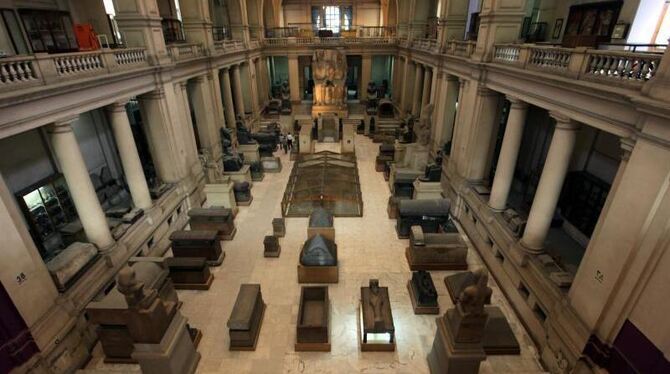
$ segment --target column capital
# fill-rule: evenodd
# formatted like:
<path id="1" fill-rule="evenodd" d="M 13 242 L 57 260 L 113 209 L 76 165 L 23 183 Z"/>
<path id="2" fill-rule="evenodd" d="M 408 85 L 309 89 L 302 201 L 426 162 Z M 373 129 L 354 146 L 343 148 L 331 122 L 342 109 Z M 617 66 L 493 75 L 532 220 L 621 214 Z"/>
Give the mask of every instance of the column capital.
<path id="1" fill-rule="evenodd" d="M 108 112 L 113 113 L 122 112 L 126 112 L 126 106 L 129 101 L 128 99 L 124 99 L 124 100 L 117 101 L 111 104 L 110 104 L 105 108 Z"/>
<path id="2" fill-rule="evenodd" d="M 79 114 L 74 116 L 68 117 L 60 120 L 54 121 L 49 127 L 48 131 L 51 133 L 64 133 L 73 131 L 71 124 L 79 118 Z"/>
<path id="3" fill-rule="evenodd" d="M 578 123 L 568 116 L 562 113 L 554 111 L 549 111 L 549 115 L 555 120 L 556 124 L 555 128 L 558 129 L 570 131 L 576 131 L 579 127 Z"/>
<path id="4" fill-rule="evenodd" d="M 528 103 L 520 99 L 513 96 L 507 95 L 506 94 L 506 98 L 511 104 L 510 108 L 513 109 L 524 110 L 528 108 Z"/>
<path id="5" fill-rule="evenodd" d="M 193 78 L 192 78 L 195 83 L 203 83 L 205 79 L 205 75 L 199 75 L 201 76 L 197 76 Z"/>
<path id="6" fill-rule="evenodd" d="M 623 161 L 627 161 L 629 159 L 635 145 L 636 141 L 634 138 L 628 137 L 626 138 L 620 138 L 620 146 L 622 150 L 621 158 Z"/>
<path id="7" fill-rule="evenodd" d="M 498 94 L 497 92 L 490 89 L 480 84 L 477 88 L 477 94 L 480 96 L 493 96 Z"/>
<path id="8" fill-rule="evenodd" d="M 164 88 L 160 87 L 159 87 L 154 90 L 141 95 L 141 99 L 150 100 L 159 100 L 165 97 L 165 92 Z"/>
<path id="9" fill-rule="evenodd" d="M 218 70 L 222 71 L 227 74 L 230 70 L 230 67 L 226 66 L 221 68 Z"/>
<path id="10" fill-rule="evenodd" d="M 177 85 L 183 90 L 187 89 L 188 84 L 188 80 L 183 80 L 185 81 L 181 81 L 177 82 Z"/>
<path id="11" fill-rule="evenodd" d="M 452 82 L 460 81 L 460 78 L 456 76 L 451 74 L 445 73 L 447 81 Z"/>

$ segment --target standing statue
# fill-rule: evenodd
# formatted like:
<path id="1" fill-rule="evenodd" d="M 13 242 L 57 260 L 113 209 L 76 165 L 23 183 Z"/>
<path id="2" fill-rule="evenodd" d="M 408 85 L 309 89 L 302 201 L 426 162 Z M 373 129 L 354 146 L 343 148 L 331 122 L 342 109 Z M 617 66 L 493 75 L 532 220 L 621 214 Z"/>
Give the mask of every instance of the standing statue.
<path id="1" fill-rule="evenodd" d="M 487 286 L 488 280 L 488 274 L 487 270 L 483 268 L 479 268 L 472 273 L 474 277 L 475 283 L 465 288 L 459 297 L 457 306 L 462 316 L 478 316 L 484 314 L 486 301 L 491 299 L 492 289 Z"/>
<path id="2" fill-rule="evenodd" d="M 369 298 L 369 303 L 372 308 L 374 319 L 374 329 L 380 331 L 384 330 L 384 320 L 382 314 L 383 306 L 384 308 L 385 299 L 380 293 L 379 283 L 378 279 L 370 279 L 369 282 L 370 295 Z"/>
<path id="3" fill-rule="evenodd" d="M 431 129 L 433 108 L 433 104 L 428 104 L 422 109 L 421 113 L 418 126 L 415 126 L 414 130 L 417 138 L 417 142 L 422 145 L 429 146 Z"/>
<path id="4" fill-rule="evenodd" d="M 314 106 L 342 106 L 346 105 L 346 96 L 345 81 L 347 69 L 345 54 L 341 51 L 336 49 L 322 49 L 314 51 L 312 59 L 312 68 L 314 83 Z"/>

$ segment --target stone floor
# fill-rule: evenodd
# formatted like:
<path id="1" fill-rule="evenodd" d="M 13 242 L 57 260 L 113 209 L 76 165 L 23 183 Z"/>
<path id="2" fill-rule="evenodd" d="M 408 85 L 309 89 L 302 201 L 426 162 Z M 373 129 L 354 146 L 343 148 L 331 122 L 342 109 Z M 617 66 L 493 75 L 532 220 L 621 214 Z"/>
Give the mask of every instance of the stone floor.
<path id="1" fill-rule="evenodd" d="M 203 355 L 197 370 L 201 373 L 428 373 L 426 358 L 435 336 L 435 316 L 418 316 L 413 313 L 406 286 L 410 273 L 404 254 L 408 241 L 397 239 L 393 221 L 387 218 L 386 207 L 389 190 L 381 174 L 374 171 L 374 161 L 378 147 L 365 137 L 357 135 L 356 146 L 360 180 L 364 204 L 364 216 L 360 218 L 335 218 L 336 238 L 338 249 L 340 282 L 329 286 L 331 305 L 331 333 L 332 353 L 296 353 L 293 348 L 300 291 L 296 268 L 300 248 L 306 238 L 307 218 L 291 218 L 286 220 L 286 237 L 279 239 L 282 249 L 280 258 L 263 258 L 263 237 L 271 232 L 271 219 L 280 216 L 280 203 L 292 165 L 287 156 L 281 154 L 284 169 L 278 174 L 267 174 L 262 182 L 255 182 L 252 189 L 254 200 L 250 207 L 241 207 L 235 221 L 238 229 L 235 240 L 223 242 L 226 257 L 221 267 L 213 268 L 215 279 L 210 291 L 179 291 L 179 297 L 184 303 L 181 311 L 193 326 L 200 328 L 204 335 L 198 351 Z M 381 286 L 388 286 L 396 330 L 397 348 L 395 352 L 361 353 L 357 338 L 357 311 L 361 286 L 367 285 L 369 278 L 379 278 Z M 229 352 L 228 347 L 228 331 L 226 325 L 241 283 L 260 283 L 267 307 L 256 352 Z M 493 289 L 493 303 L 505 312 L 521 346 L 521 356 L 490 356 L 481 366 L 480 373 L 542 373 L 543 369 L 538 361 L 535 347 L 492 278 L 489 283 Z M 113 370 L 120 372 L 138 372 L 138 365 L 106 365 L 102 363 L 101 351 L 98 344 L 88 368 Z M 431 272 L 438 292 L 441 314 L 452 305 L 442 279 L 451 272 Z M 472 248 L 467 259 L 472 268 L 483 264 Z M 318 148 L 333 149 L 333 145 Z"/>

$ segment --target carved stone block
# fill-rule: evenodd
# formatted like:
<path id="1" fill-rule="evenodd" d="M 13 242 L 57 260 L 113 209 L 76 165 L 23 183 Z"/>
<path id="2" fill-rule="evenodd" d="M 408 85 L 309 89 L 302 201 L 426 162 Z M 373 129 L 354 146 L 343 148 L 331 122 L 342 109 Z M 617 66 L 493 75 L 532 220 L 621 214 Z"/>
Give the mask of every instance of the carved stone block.
<path id="1" fill-rule="evenodd" d="M 259 335 L 266 306 L 262 298 L 261 290 L 259 284 L 241 284 L 236 301 L 229 319 L 226 326 L 229 328 L 230 342 L 229 350 L 255 350 Z"/>
<path id="2" fill-rule="evenodd" d="M 268 235 L 270 236 L 265 236 L 264 241 L 264 257 L 279 257 L 281 251 L 281 247 L 277 237 L 272 235 Z"/>
<path id="3" fill-rule="evenodd" d="M 406 257 L 411 270 L 467 270 L 467 260 L 468 247 L 459 233 L 424 233 L 421 226 L 412 226 L 410 234 L 410 245 L 406 250 Z"/>
<path id="4" fill-rule="evenodd" d="M 199 257 L 173 257 L 165 260 L 170 272 L 170 277 L 176 289 L 208 290 L 213 282 L 214 278 L 210 271 L 209 266 L 205 258 Z"/>
<path id="5" fill-rule="evenodd" d="M 395 351 L 395 330 L 391 308 L 389 295 L 387 287 L 380 287 L 377 279 L 371 279 L 368 287 L 361 287 L 361 299 L 359 319 L 359 338 L 362 351 Z"/>
<path id="6" fill-rule="evenodd" d="M 221 247 L 218 231 L 212 230 L 199 230 L 195 231 L 175 231 L 169 236 L 172 243 L 172 250 L 174 257 L 202 257 L 206 258 L 210 266 L 217 266 L 222 263 L 225 255 Z"/>
<path id="7" fill-rule="evenodd" d="M 190 209 L 188 213 L 189 219 L 189 223 L 191 230 L 217 230 L 220 240 L 232 240 L 236 233 L 236 228 L 234 222 L 234 216 L 231 209 L 220 207 L 211 207 L 209 208 L 196 208 Z"/>
<path id="8" fill-rule="evenodd" d="M 273 235 L 277 237 L 284 237 L 286 233 L 285 219 L 283 218 L 274 218 L 272 222 L 273 231 Z"/>

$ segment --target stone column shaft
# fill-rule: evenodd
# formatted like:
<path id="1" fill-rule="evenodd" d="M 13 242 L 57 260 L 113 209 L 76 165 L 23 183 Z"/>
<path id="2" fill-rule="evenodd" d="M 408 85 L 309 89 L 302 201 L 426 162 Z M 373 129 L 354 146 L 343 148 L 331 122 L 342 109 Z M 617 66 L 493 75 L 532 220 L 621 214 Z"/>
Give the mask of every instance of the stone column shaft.
<path id="1" fill-rule="evenodd" d="M 421 109 L 420 107 L 421 103 L 421 99 L 423 78 L 423 68 L 420 64 L 416 64 L 415 76 L 414 81 L 414 85 L 412 93 L 413 99 L 411 112 L 416 116 L 420 114 Z"/>
<path id="2" fill-rule="evenodd" d="M 288 59 L 289 81 L 290 94 L 290 98 L 292 102 L 300 102 L 302 96 L 300 90 L 300 74 L 299 67 L 298 56 L 289 56 Z"/>
<path id="3" fill-rule="evenodd" d="M 363 100 L 367 100 L 367 84 L 371 81 L 372 69 L 372 56 L 363 54 L 362 58 L 361 69 L 361 78 L 359 88 L 360 93 L 359 98 Z"/>
<path id="4" fill-rule="evenodd" d="M 489 206 L 495 210 L 504 210 L 506 205 L 513 178 L 524 128 L 528 105 L 520 100 L 513 98 L 509 98 L 511 104 L 501 148 L 489 200 Z"/>
<path id="5" fill-rule="evenodd" d="M 192 100 L 194 112 L 196 119 L 196 124 L 201 147 L 209 151 L 214 160 L 217 160 L 220 155 L 220 147 L 218 131 L 218 126 L 216 126 L 214 113 L 211 107 L 212 94 L 209 89 L 210 85 L 207 77 L 200 76 L 196 78 L 193 91 Z"/>
<path id="6" fill-rule="evenodd" d="M 222 87 L 222 93 L 225 107 L 224 112 L 227 127 L 231 129 L 235 129 L 235 109 L 233 101 L 233 97 L 231 85 L 230 73 L 228 68 L 224 68 L 222 71 L 222 79 L 221 83 Z"/>
<path id="7" fill-rule="evenodd" d="M 182 81 L 184 82 L 177 83 L 175 89 L 175 93 L 177 97 L 178 104 L 182 108 L 181 112 L 183 123 L 182 127 L 183 131 L 187 165 L 191 168 L 197 162 L 199 162 L 198 157 L 198 149 L 195 136 L 188 97 L 187 85 L 187 81 Z"/>
<path id="8" fill-rule="evenodd" d="M 125 106 L 127 102 L 118 102 L 108 107 L 108 114 L 126 179 L 134 205 L 138 208 L 147 209 L 152 206 L 152 202 L 144 173 L 132 132 Z"/>
<path id="9" fill-rule="evenodd" d="M 97 196 L 77 140 L 71 126 L 71 120 L 54 123 L 49 130 L 51 144 L 68 186 L 69 191 L 88 240 L 102 249 L 110 247 L 114 242 L 104 213 Z"/>
<path id="10" fill-rule="evenodd" d="M 240 72 L 240 65 L 234 65 L 231 67 L 232 73 L 232 87 L 234 92 L 235 102 L 235 110 L 237 115 L 244 116 L 245 112 L 243 92 L 242 91 L 242 86 Z"/>
<path id="11" fill-rule="evenodd" d="M 556 125 L 542 173 L 535 195 L 524 233 L 520 244 L 530 252 L 539 252 L 543 247 L 558 201 L 568 169 L 574 147 L 578 126 L 568 118 L 561 115 L 551 114 L 556 120 Z"/>
<path id="12" fill-rule="evenodd" d="M 430 103 L 430 99 L 432 90 L 432 71 L 430 68 L 426 67 L 424 70 L 423 89 L 421 99 L 421 107 L 419 108 L 419 112 L 427 105 Z"/>

